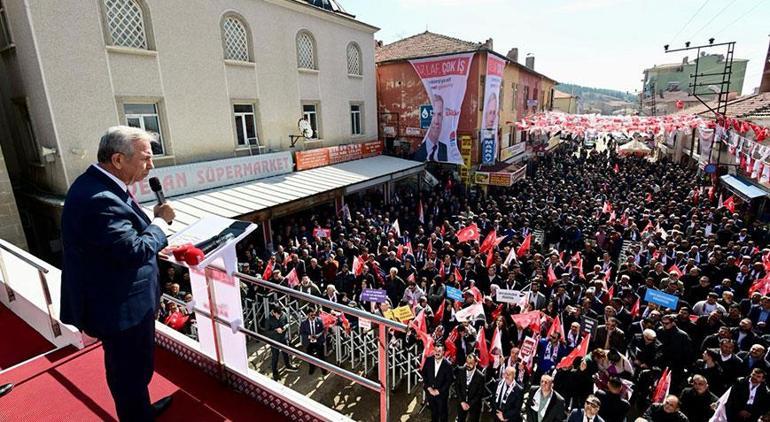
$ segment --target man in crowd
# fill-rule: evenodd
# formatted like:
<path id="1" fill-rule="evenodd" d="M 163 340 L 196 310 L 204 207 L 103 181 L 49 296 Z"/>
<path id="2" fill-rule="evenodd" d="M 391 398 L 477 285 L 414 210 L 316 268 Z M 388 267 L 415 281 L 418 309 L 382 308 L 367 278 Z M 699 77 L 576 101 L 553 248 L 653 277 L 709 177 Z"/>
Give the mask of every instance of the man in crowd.
<path id="1" fill-rule="evenodd" d="M 324 360 L 325 329 L 322 320 L 317 317 L 318 312 L 315 308 L 311 308 L 308 312 L 307 317 L 300 325 L 300 334 L 302 344 L 308 354 L 315 357 L 320 360 Z M 316 365 L 311 363 L 309 366 L 309 374 L 312 375 L 316 369 Z M 321 367 L 321 372 L 325 375 L 327 371 Z"/>
<path id="2" fill-rule="evenodd" d="M 433 358 L 427 358 L 422 370 L 423 385 L 426 395 L 426 401 L 431 410 L 431 422 L 448 422 L 448 401 L 449 389 L 453 379 L 453 372 L 450 362 L 444 358 L 444 353 L 445 349 L 443 345 L 439 344 L 434 346 Z"/>
<path id="3" fill-rule="evenodd" d="M 268 336 L 273 340 L 283 345 L 287 345 L 287 331 L 289 327 L 288 320 L 281 306 L 274 305 L 271 310 L 271 314 L 267 321 L 265 329 Z M 286 351 L 281 352 L 278 348 L 273 346 L 271 349 L 271 367 L 273 379 L 277 381 L 280 379 L 278 369 L 279 354 L 283 354 L 284 365 L 287 371 L 296 372 L 298 369 L 291 364 L 289 355 Z"/>

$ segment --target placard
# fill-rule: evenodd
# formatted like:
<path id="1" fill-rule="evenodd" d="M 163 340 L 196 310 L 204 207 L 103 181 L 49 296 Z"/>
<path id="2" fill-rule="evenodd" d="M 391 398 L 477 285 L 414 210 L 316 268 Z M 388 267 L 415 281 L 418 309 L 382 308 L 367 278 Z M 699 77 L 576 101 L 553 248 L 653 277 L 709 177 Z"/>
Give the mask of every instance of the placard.
<path id="1" fill-rule="evenodd" d="M 524 153 L 526 150 L 526 142 L 522 142 L 502 149 L 500 155 L 500 160 L 505 161 Z"/>
<path id="2" fill-rule="evenodd" d="M 526 292 L 522 292 L 518 290 L 498 289 L 496 292 L 496 301 L 499 302 L 518 304 L 525 300 L 526 300 L 527 294 Z"/>
<path id="3" fill-rule="evenodd" d="M 446 297 L 450 299 L 452 299 L 456 301 L 462 301 L 463 299 L 463 295 L 461 290 L 459 289 L 447 286 L 446 289 Z"/>
<path id="4" fill-rule="evenodd" d="M 387 292 L 382 289 L 363 289 L 361 295 L 361 301 L 367 301 L 377 303 L 382 303 L 386 302 L 387 298 Z"/>
<path id="5" fill-rule="evenodd" d="M 366 330 L 370 330 L 371 328 L 371 321 L 367 319 L 361 318 L 359 318 L 358 321 L 358 326 L 362 329 Z"/>
<path id="6" fill-rule="evenodd" d="M 677 296 L 666 293 L 659 290 L 653 289 L 648 288 L 646 292 L 644 300 L 650 302 L 658 304 L 664 307 L 664 308 L 677 309 L 679 299 Z"/>
<path id="7" fill-rule="evenodd" d="M 583 332 L 587 334 L 590 334 L 592 337 L 595 336 L 595 332 L 598 325 L 598 321 L 596 319 L 588 317 L 584 317 L 583 326 Z"/>
<path id="8" fill-rule="evenodd" d="M 409 306 L 401 306 L 393 309 L 393 316 L 402 322 L 406 322 L 414 318 L 414 314 Z"/>
<path id="9" fill-rule="evenodd" d="M 530 362 L 534 355 L 536 343 L 533 337 L 527 336 L 523 341 L 522 345 L 519 351 L 519 357 L 523 362 L 528 364 Z"/>

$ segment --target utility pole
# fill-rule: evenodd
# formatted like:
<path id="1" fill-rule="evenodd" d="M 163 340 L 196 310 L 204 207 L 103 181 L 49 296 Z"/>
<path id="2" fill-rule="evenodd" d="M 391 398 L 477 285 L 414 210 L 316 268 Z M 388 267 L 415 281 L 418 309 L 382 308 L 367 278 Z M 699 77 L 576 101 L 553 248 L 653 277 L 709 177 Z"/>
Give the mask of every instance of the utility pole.
<path id="1" fill-rule="evenodd" d="M 652 82 L 651 106 L 651 111 L 650 115 L 652 116 L 656 116 L 656 97 L 657 93 L 656 86 L 656 82 Z"/>
<path id="2" fill-rule="evenodd" d="M 689 85 L 692 95 L 718 117 L 724 117 L 726 113 L 733 62 L 735 42 L 727 42 L 714 44 L 714 38 L 709 38 L 709 44 L 705 45 L 691 46 L 689 40 L 685 44 L 685 48 L 673 49 L 669 49 L 669 45 L 664 45 L 664 51 L 667 53 L 695 50 L 697 51 L 695 67 L 695 73 L 690 75 L 692 81 Z M 702 49 L 714 48 L 726 45 L 727 51 L 724 61 L 724 66 L 722 72 L 706 73 L 699 73 L 699 66 Z M 713 95 L 713 93 L 717 93 L 717 104 L 715 109 L 704 100 L 708 100 L 707 95 Z M 699 78 L 712 77 L 721 77 L 721 81 L 712 83 L 699 81 Z M 699 88 L 706 88 L 707 91 L 711 85 L 717 85 L 719 88 L 718 92 L 711 91 L 707 92 L 699 91 Z"/>

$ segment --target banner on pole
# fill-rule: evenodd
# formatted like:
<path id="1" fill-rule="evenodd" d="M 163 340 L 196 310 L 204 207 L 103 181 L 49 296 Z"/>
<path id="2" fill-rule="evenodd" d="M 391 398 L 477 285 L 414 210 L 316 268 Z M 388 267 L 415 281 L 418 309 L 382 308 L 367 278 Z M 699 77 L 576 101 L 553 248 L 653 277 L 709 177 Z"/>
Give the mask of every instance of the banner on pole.
<path id="1" fill-rule="evenodd" d="M 432 118 L 422 143 L 415 153 L 414 159 L 418 161 L 432 161 L 459 164 L 463 163 L 457 139 L 457 129 L 459 122 L 461 108 L 466 89 L 469 70 L 474 53 L 461 54 L 414 60 L 409 61 L 420 78 L 427 93 L 432 107 Z"/>
<path id="2" fill-rule="evenodd" d="M 505 61 L 491 54 L 487 53 L 487 68 L 485 82 L 483 113 L 481 135 L 481 146 L 482 164 L 487 165 L 491 165 L 495 163 L 497 154 L 498 132 L 499 110 L 499 96 Z"/>

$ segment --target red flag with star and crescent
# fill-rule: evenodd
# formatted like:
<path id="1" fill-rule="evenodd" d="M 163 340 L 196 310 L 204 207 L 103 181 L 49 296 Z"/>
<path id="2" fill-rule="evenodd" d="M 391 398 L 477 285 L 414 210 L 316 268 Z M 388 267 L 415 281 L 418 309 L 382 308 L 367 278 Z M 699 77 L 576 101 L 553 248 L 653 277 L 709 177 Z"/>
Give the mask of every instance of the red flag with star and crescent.
<path id="1" fill-rule="evenodd" d="M 457 240 L 461 243 L 466 242 L 470 240 L 475 240 L 479 239 L 480 234 L 478 228 L 475 223 L 460 230 L 456 234 Z"/>

